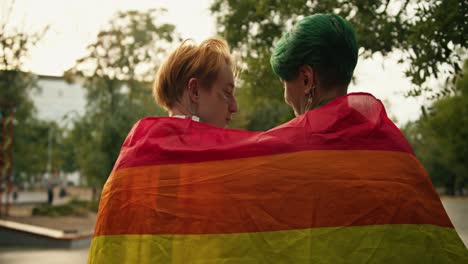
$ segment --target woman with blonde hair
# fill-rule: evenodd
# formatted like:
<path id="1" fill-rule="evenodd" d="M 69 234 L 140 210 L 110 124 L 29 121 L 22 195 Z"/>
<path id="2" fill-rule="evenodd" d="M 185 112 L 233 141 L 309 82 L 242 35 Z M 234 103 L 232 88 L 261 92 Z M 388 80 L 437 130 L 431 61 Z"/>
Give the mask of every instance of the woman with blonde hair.
<path id="1" fill-rule="evenodd" d="M 172 200 L 168 203 L 165 198 L 177 197 L 184 189 L 180 188 L 173 188 L 173 182 L 163 178 L 173 178 L 174 183 L 181 183 L 185 178 L 182 171 L 173 174 L 169 171 L 151 172 L 142 173 L 129 171 L 130 168 L 153 164 L 155 160 L 197 159 L 196 155 L 181 153 L 178 147 L 186 144 L 186 138 L 195 139 L 191 146 L 200 145 L 201 136 L 191 137 L 202 127 L 211 131 L 203 133 L 205 137 L 212 139 L 211 135 L 217 135 L 220 129 L 228 125 L 234 113 L 237 112 L 237 103 L 234 97 L 234 76 L 235 64 L 231 58 L 227 43 L 222 38 L 210 38 L 197 45 L 188 39 L 171 53 L 158 70 L 153 87 L 153 94 L 157 103 L 168 111 L 170 117 L 149 117 L 141 119 L 133 128 L 125 140 L 118 158 L 102 192 L 94 235 L 88 261 L 90 263 L 160 263 L 156 259 L 165 258 L 171 258 L 176 249 L 184 250 L 186 248 L 175 235 L 163 241 L 144 239 L 154 232 L 145 233 L 149 227 L 170 228 L 172 224 L 165 224 L 166 215 L 171 214 L 170 209 L 154 210 L 154 204 L 169 208 L 180 207 L 179 199 Z M 151 252 L 158 256 L 154 260 L 146 256 L 144 252 Z M 171 250 L 160 253 L 158 249 L 165 248 L 170 244 Z M 132 228 L 143 228 L 137 234 Z M 123 186 L 119 185 L 120 181 L 129 181 Z M 125 176 L 120 173 L 126 171 Z M 158 186 L 157 191 L 153 186 Z M 109 234 L 113 235 L 108 239 Z"/>
<path id="2" fill-rule="evenodd" d="M 190 40 L 184 41 L 176 50 L 171 53 L 166 61 L 162 64 L 157 73 L 153 88 L 153 93 L 157 103 L 168 111 L 170 116 L 177 117 L 189 117 L 215 126 L 224 127 L 230 122 L 232 114 L 237 112 L 237 103 L 233 95 L 234 89 L 234 77 L 235 65 L 232 61 L 228 46 L 225 41 L 219 38 L 211 38 L 204 41 L 199 45 L 193 45 Z"/>

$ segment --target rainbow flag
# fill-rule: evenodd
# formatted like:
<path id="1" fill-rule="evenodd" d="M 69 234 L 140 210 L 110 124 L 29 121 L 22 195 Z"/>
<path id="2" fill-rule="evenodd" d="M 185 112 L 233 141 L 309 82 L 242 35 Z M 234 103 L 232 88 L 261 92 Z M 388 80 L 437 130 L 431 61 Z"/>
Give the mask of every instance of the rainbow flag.
<path id="1" fill-rule="evenodd" d="M 468 252 L 452 225 L 428 176 L 400 131 L 388 118 L 381 102 L 369 94 L 357 93 L 340 97 L 321 107 L 267 132 L 257 132 L 223 129 L 190 120 L 162 117 L 144 118 L 136 124 L 126 139 L 114 168 L 103 189 L 88 263 L 332 263 L 468 263 Z"/>

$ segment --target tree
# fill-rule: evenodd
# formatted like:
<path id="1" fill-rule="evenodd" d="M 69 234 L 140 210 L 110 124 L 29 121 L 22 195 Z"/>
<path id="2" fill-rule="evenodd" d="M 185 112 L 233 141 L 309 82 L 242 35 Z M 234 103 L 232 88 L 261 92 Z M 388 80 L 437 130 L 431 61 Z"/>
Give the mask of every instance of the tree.
<path id="1" fill-rule="evenodd" d="M 468 141 L 466 140 L 468 137 L 468 61 L 465 61 L 463 73 L 457 76 L 455 85 L 448 84 L 453 93 L 437 100 L 427 109 L 425 109 L 421 118 L 415 122 L 407 124 L 403 130 L 414 148 L 416 153 L 423 163 L 431 176 L 435 184 L 444 186 L 446 190 L 447 194 L 453 195 L 460 192 L 463 188 L 468 186 Z"/>
<path id="2" fill-rule="evenodd" d="M 32 114 L 34 107 L 29 97 L 29 93 L 34 86 L 35 82 L 35 78 L 32 74 L 22 71 L 24 61 L 32 47 L 41 39 L 48 29 L 47 27 L 41 32 L 29 34 L 10 27 L 8 21 L 10 15 L 15 2 L 13 2 L 7 8 L 6 16 L 0 23 L 0 132 L 0 216 L 2 213 L 2 204 L 1 200 L 3 189 L 3 184 L 2 180 L 6 178 L 6 184 L 7 198 L 10 189 L 13 167 L 13 153 L 21 139 L 15 137 L 18 132 L 15 132 L 13 126 L 15 125 L 20 129 Z M 8 200 L 5 208 L 6 214 L 8 214 Z"/>
<path id="3" fill-rule="evenodd" d="M 333 12 L 347 18 L 354 26 L 357 32 L 361 57 L 369 57 L 378 52 L 385 55 L 397 50 L 403 52 L 400 62 L 407 61 L 410 66 L 405 72 L 414 84 L 413 89 L 408 91 L 408 95 L 415 96 L 431 93 L 431 89 L 425 85 L 430 76 L 438 77 L 441 73 L 446 72 L 454 76 L 460 72 L 467 41 L 468 31 L 466 15 L 468 7 L 466 1 L 458 0 L 434 1 L 392 0 L 359 0 L 345 1 L 331 0 L 327 1 L 305 0 L 284 1 L 264 0 L 243 0 L 237 1 L 215 0 L 210 9 L 217 19 L 218 31 L 242 58 L 247 63 L 242 76 L 242 88 L 242 93 L 250 93 L 261 102 L 268 101 L 262 105 L 274 105 L 281 98 L 274 90 L 279 89 L 281 83 L 272 81 L 276 79 L 269 68 L 269 56 L 276 40 L 298 20 L 309 14 Z M 439 97 L 449 93 L 449 90 L 443 89 L 435 94 Z M 246 115 L 253 115 L 265 108 L 259 107 L 248 110 L 256 111 Z M 253 127 L 253 119 L 239 123 Z M 282 120 L 291 113 L 281 110 Z M 278 123 L 272 123 L 267 126 L 261 126 L 263 130 Z M 241 106 L 245 103 L 241 101 Z"/>
<path id="4" fill-rule="evenodd" d="M 163 10 L 152 9 L 146 12 L 135 11 L 121 12 L 115 15 L 111 20 L 108 27 L 99 33 L 95 42 L 88 47 L 88 55 L 77 61 L 73 69 L 69 70 L 65 76 L 70 80 L 82 80 L 87 91 L 87 103 L 85 116 L 81 119 L 74 123 L 74 129 L 70 135 L 76 143 L 77 164 L 82 173 L 87 176 L 89 184 L 96 187 L 102 186 L 110 172 L 119 152 L 120 147 L 132 125 L 139 119 L 147 115 L 159 115 L 163 113 L 153 102 L 151 94 L 151 82 L 164 52 L 178 38 L 173 25 L 156 23 L 156 18 Z"/>
<path id="5" fill-rule="evenodd" d="M 240 88 L 236 90 L 240 111 L 234 117 L 232 126 L 253 131 L 263 131 L 290 120 L 295 115 L 290 107 L 284 103 L 283 94 L 283 90 L 278 79 L 270 69 L 269 57 L 263 56 L 260 58 L 245 58 L 249 68 L 240 73 Z"/>
<path id="6" fill-rule="evenodd" d="M 15 131 L 15 147 L 13 150 L 13 173 L 16 185 L 22 182 L 37 182 L 43 180 L 43 175 L 50 169 L 50 171 L 61 171 L 64 161 L 61 149 L 58 148 L 62 145 L 62 133 L 58 125 L 54 122 L 43 121 L 31 116 L 17 127 Z M 48 158 L 50 158 L 51 165 L 48 169 Z M 51 153 L 48 153 L 49 144 L 51 144 Z"/>

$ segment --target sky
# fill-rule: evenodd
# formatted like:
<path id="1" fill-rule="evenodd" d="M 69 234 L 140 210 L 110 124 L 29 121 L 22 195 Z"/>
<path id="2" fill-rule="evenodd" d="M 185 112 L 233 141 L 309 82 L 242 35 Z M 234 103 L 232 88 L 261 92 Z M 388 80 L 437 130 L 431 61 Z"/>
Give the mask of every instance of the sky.
<path id="1" fill-rule="evenodd" d="M 150 8 L 166 8 L 167 12 L 162 16 L 160 21 L 174 24 L 182 38 L 193 38 L 197 43 L 216 34 L 216 27 L 215 18 L 210 14 L 209 7 L 212 0 L 98 0 L 67 1 L 59 0 L 16 0 L 12 14 L 9 20 L 9 25 L 28 32 L 38 31 L 48 25 L 50 29 L 39 44 L 32 51 L 25 64 L 25 68 L 37 74 L 48 75 L 60 75 L 67 69 L 73 66 L 76 60 L 85 54 L 86 46 L 94 41 L 99 30 L 103 28 L 115 12 L 133 9 L 140 10 L 146 10 Z M 404 98 L 403 93 L 411 88 L 411 83 L 404 75 L 404 71 L 407 65 L 397 64 L 398 54 L 393 54 L 384 58 L 377 54 L 371 59 L 359 59 L 354 75 L 357 82 L 350 86 L 349 92 L 369 92 L 384 101 L 389 115 L 395 117 L 399 125 L 418 118 L 421 105 L 429 103 L 422 98 Z M 0 19 L 5 19 L 6 7 L 10 6 L 11 0 L 0 0 Z"/>

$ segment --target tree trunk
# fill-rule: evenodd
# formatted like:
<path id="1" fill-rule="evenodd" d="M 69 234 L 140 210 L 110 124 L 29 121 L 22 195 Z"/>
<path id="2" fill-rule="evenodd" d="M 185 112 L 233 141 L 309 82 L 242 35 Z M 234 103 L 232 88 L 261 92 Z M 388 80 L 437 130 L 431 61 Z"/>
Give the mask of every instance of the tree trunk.
<path id="1" fill-rule="evenodd" d="M 9 110 L 9 114 L 7 118 L 5 124 L 5 134 L 6 138 L 5 143 L 6 143 L 5 147 L 4 162 L 5 166 L 6 186 L 6 196 L 5 215 L 7 216 L 9 215 L 10 201 L 10 196 L 12 184 L 11 180 L 12 178 L 12 166 L 13 158 L 12 160 L 13 152 L 13 127 L 14 123 L 13 121 L 14 111 L 12 106 Z"/>
<path id="2" fill-rule="evenodd" d="M 5 123 L 6 119 L 3 113 L 7 113 L 6 112 L 2 106 L 0 109 L 0 132 L 1 130 L 0 137 L 0 216 L 4 215 L 3 214 L 3 200 L 2 202 L 4 190 L 3 189 L 3 174 L 5 163 L 4 147 L 6 138 L 6 134 Z"/>
<path id="3" fill-rule="evenodd" d="M 2 114 L 0 122 L 1 135 L 0 136 L 0 216 L 4 215 L 8 216 L 9 212 L 9 208 L 11 184 L 12 162 L 12 151 L 13 129 L 13 107 L 8 108 L 6 107 L 2 107 Z M 6 201 L 3 205 L 3 196 L 4 192 L 6 195 Z M 3 188 L 3 184 L 5 181 L 5 188 Z"/>

